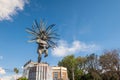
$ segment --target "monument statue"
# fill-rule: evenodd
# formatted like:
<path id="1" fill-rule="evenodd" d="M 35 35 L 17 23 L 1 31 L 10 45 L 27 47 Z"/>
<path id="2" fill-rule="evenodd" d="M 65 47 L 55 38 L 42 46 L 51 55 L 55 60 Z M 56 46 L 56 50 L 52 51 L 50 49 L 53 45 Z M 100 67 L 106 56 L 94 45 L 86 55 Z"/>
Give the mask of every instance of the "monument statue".
<path id="1" fill-rule="evenodd" d="M 42 62 L 41 61 L 41 57 L 42 59 L 41 55 L 44 54 L 46 55 L 43 57 L 47 57 L 48 55 L 48 49 L 51 48 L 55 48 L 56 46 L 56 42 L 55 42 L 57 38 L 58 40 L 57 36 L 59 35 L 56 34 L 56 30 L 52 28 L 56 25 L 54 24 L 50 25 L 47 27 L 46 28 L 46 23 L 45 23 L 41 20 L 39 24 L 37 24 L 39 23 L 35 20 L 32 26 L 32 28 L 27 28 L 27 32 L 31 34 L 32 34 L 32 40 L 31 38 L 30 42 L 36 42 L 38 45 L 37 54 L 38 52 L 38 63 Z"/>

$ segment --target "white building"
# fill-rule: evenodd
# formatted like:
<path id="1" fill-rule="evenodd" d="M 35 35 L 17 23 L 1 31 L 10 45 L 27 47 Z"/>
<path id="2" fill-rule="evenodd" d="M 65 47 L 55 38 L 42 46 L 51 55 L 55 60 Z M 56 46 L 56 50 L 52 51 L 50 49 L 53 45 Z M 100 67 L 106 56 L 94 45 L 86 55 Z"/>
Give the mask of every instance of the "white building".
<path id="1" fill-rule="evenodd" d="M 60 80 L 60 79 L 64 80 L 68 80 L 67 68 L 63 67 L 55 66 L 51 68 L 53 69 L 52 70 L 53 74 L 52 72 L 53 80 Z"/>
<path id="2" fill-rule="evenodd" d="M 30 60 L 24 65 L 23 72 L 23 77 L 24 77 L 28 78 L 30 68 L 32 67 L 36 64 L 38 63 L 33 62 Z"/>
<path id="3" fill-rule="evenodd" d="M 63 67 L 54 67 L 56 66 L 52 67 L 50 66 L 46 63 L 42 63 L 32 62 L 31 60 L 27 62 L 24 66 L 23 77 L 25 77 L 29 79 L 30 80 L 60 80 L 58 79 L 68 80 L 67 68 Z"/>

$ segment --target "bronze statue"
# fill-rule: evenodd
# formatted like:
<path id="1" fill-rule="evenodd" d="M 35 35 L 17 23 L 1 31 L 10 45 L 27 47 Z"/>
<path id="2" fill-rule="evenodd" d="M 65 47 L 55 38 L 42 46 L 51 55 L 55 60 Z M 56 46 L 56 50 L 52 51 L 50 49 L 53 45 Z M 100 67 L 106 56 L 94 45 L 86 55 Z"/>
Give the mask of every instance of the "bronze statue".
<path id="1" fill-rule="evenodd" d="M 55 25 L 56 24 L 49 25 L 51 26 L 46 27 L 46 24 L 41 20 L 39 25 L 35 19 L 33 26 L 32 24 L 32 29 L 28 28 L 27 27 L 27 32 L 33 35 L 32 36 L 33 38 L 29 41 L 32 42 L 36 42 L 38 45 L 37 54 L 38 52 L 38 63 L 42 62 L 41 61 L 41 56 L 44 52 L 45 56 L 43 57 L 47 57 L 48 55 L 48 50 L 51 46 L 51 48 L 55 48 L 56 46 L 55 40 L 59 38 L 57 38 L 58 35 L 54 32 L 57 30 L 53 30 L 53 28 Z"/>

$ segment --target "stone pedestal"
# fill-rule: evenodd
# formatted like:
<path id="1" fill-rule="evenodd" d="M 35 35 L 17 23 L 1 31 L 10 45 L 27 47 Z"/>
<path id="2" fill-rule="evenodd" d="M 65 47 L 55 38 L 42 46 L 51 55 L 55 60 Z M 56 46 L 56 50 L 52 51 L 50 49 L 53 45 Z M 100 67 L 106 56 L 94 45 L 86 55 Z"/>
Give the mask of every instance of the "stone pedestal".
<path id="1" fill-rule="evenodd" d="M 36 63 L 34 66 L 30 67 L 29 66 L 29 71 L 28 80 L 53 80 L 52 75 L 52 68 L 46 63 Z"/>

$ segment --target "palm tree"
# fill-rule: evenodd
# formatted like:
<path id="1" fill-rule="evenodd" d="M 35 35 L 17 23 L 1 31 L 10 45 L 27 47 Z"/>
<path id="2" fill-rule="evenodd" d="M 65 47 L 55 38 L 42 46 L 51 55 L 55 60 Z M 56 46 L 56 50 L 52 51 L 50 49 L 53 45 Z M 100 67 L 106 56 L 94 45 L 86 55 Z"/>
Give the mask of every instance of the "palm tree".
<path id="1" fill-rule="evenodd" d="M 59 39 L 57 38 L 58 34 L 56 34 L 56 30 L 53 30 L 53 28 L 55 25 L 56 24 L 52 24 L 47 27 L 46 28 L 46 23 L 45 23 L 41 20 L 39 24 L 37 24 L 39 23 L 35 20 L 32 26 L 32 29 L 28 28 L 27 27 L 27 32 L 31 34 L 32 34 L 32 38 L 31 38 L 30 42 L 36 42 L 38 45 L 37 53 L 39 54 L 38 58 L 38 62 L 42 61 L 41 60 L 41 54 L 44 53 L 45 53 L 45 57 L 48 56 L 48 48 L 51 48 L 49 47 L 54 48 L 56 47 L 56 39 Z"/>
<path id="2" fill-rule="evenodd" d="M 19 72 L 20 71 L 16 68 L 14 68 L 14 71 L 17 75 Z M 17 80 L 17 76 L 16 74 L 16 78 Z"/>

